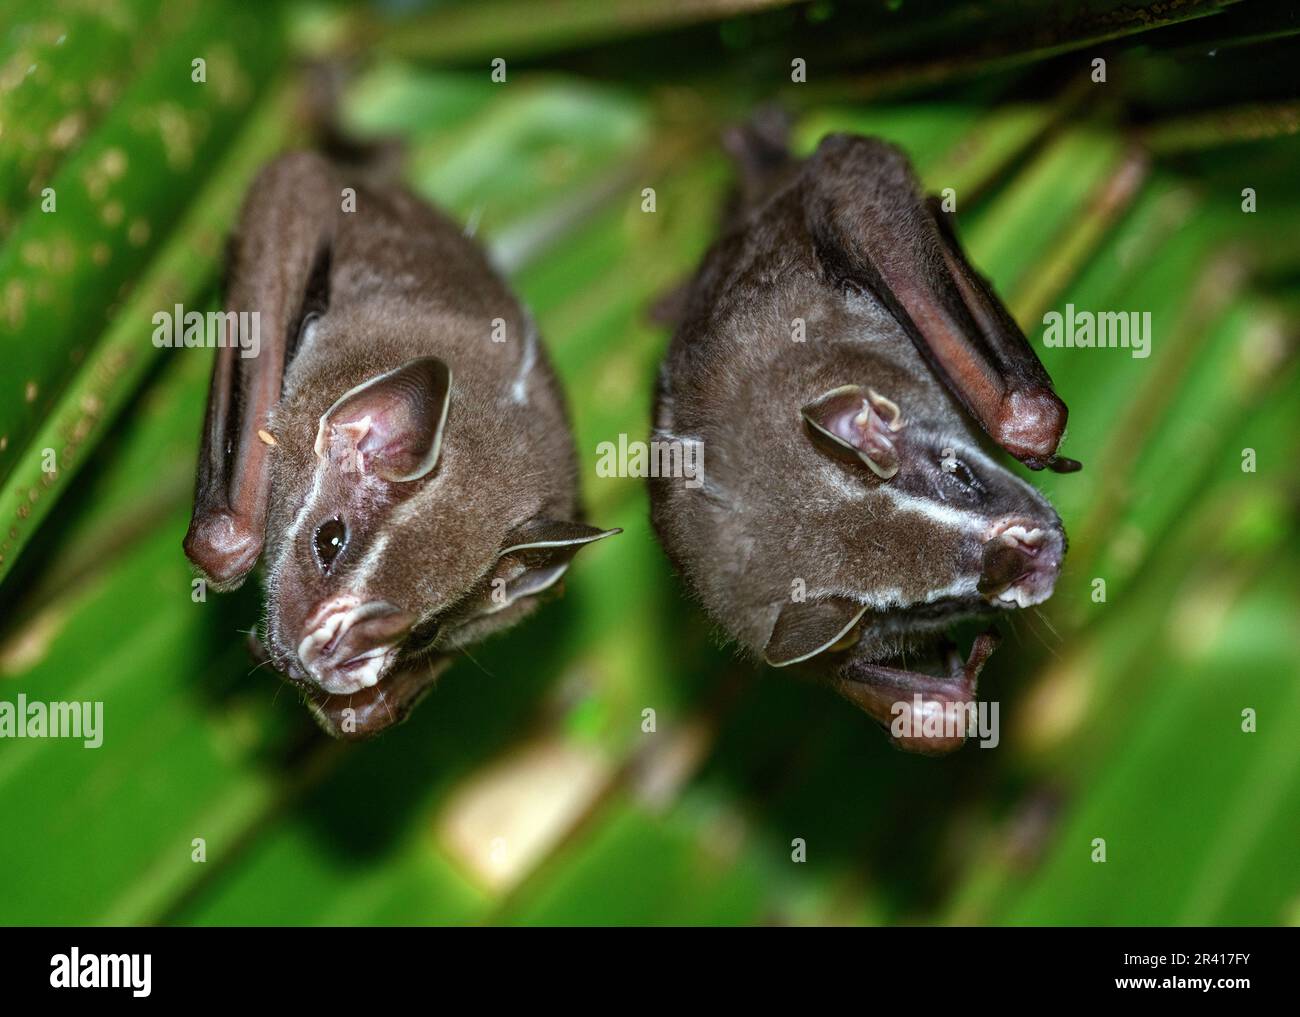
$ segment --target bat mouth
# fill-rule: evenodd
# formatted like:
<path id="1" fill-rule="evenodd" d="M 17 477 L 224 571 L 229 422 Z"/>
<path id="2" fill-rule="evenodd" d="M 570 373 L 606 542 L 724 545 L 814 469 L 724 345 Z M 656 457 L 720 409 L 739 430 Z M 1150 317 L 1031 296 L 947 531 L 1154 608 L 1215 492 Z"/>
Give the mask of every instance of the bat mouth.
<path id="1" fill-rule="evenodd" d="M 961 592 L 927 602 L 918 602 L 868 612 L 858 636 L 883 648 L 878 659 L 908 665 L 920 661 L 946 675 L 955 652 L 954 632 L 959 623 L 990 618 L 1043 603 L 1052 595 L 1064 552 L 1064 535 L 1059 527 L 1035 523 L 1025 517 L 1008 517 L 989 529 L 974 574 L 968 574 L 954 586 Z"/>
<path id="2" fill-rule="evenodd" d="M 901 648 L 898 653 L 911 652 L 911 646 L 919 653 L 932 643 L 936 644 L 948 638 L 955 625 L 961 622 L 996 615 L 1005 604 L 996 604 L 978 595 L 938 599 L 869 613 L 867 627 L 863 634 L 887 644 L 895 641 Z"/>
<path id="3" fill-rule="evenodd" d="M 391 646 L 381 646 L 366 651 L 333 666 L 330 671 L 316 679 L 318 685 L 326 692 L 340 694 L 353 693 L 376 686 L 381 682 L 396 656 L 396 648 Z"/>
<path id="4" fill-rule="evenodd" d="M 372 684 L 352 693 L 329 693 L 314 685 L 306 686 L 306 704 L 320 727 L 332 737 L 347 741 L 367 740 L 404 721 L 434 685 L 438 669 L 433 667 L 419 668 L 402 666 L 382 676 Z"/>
<path id="5" fill-rule="evenodd" d="M 443 657 L 421 661 L 419 667 L 404 658 L 387 671 L 382 670 L 373 683 L 349 692 L 332 692 L 325 689 L 307 672 L 292 654 L 283 655 L 272 652 L 255 633 L 250 633 L 248 643 L 250 653 L 259 666 L 264 664 L 274 668 L 282 680 L 298 689 L 316 722 L 329 735 L 340 740 L 355 741 L 368 739 L 402 722 L 431 688 L 441 668 L 439 664 Z"/>
<path id="6" fill-rule="evenodd" d="M 979 617 L 989 618 L 996 610 L 983 604 L 983 610 L 963 612 L 949 623 L 928 631 L 900 630 L 889 637 L 879 638 L 880 650 L 861 659 L 871 663 L 945 679 L 960 673 L 965 656 L 960 648 L 977 637 L 965 638 L 958 631 L 957 624 Z M 846 662 L 851 669 L 854 655 L 850 654 Z"/>
<path id="7" fill-rule="evenodd" d="M 945 680 L 960 674 L 980 640 L 979 636 L 967 637 L 972 624 L 984 623 L 984 632 L 994 631 L 989 627 L 992 620 L 1017 606 L 1014 602 L 973 595 L 949 598 L 872 613 L 859 632 L 844 640 L 834 649 L 845 651 L 846 677 L 851 679 L 854 660 Z M 872 653 L 854 652 L 854 646 L 872 648 Z M 987 646 L 984 657 L 991 653 L 994 643 Z"/>
<path id="8" fill-rule="evenodd" d="M 327 694 L 352 694 L 376 685 L 396 662 L 402 640 L 410 630 L 414 620 L 410 614 L 384 601 L 363 601 L 353 596 L 344 596 L 322 605 L 309 620 L 306 633 L 298 645 L 296 656 L 307 676 Z"/>
<path id="9" fill-rule="evenodd" d="M 848 659 L 838 672 L 838 691 L 887 729 L 896 747 L 929 755 L 942 755 L 959 749 L 972 732 L 970 723 L 977 699 L 979 675 L 1000 641 L 997 633 L 989 628 L 975 637 L 966 655 L 958 652 L 957 643 L 946 634 L 933 635 L 906 657 L 881 661 L 858 658 Z"/>

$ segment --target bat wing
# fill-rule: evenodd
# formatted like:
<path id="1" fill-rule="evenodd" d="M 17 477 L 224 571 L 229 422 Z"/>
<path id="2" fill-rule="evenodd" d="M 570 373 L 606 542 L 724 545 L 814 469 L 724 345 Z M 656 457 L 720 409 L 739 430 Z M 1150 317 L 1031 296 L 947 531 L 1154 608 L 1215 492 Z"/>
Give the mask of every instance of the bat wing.
<path id="1" fill-rule="evenodd" d="M 227 318 L 227 332 L 217 353 L 204 421 L 192 519 L 184 541 L 185 554 L 218 590 L 237 587 L 253 568 L 263 549 L 270 488 L 269 434 L 265 437 L 269 415 L 279 401 L 290 347 L 307 310 L 313 285 L 327 269 L 339 211 L 339 189 L 330 164 L 314 153 L 295 153 L 281 157 L 261 171 L 245 202 L 233 245 L 226 310 L 259 314 L 260 343 L 241 351 L 234 315 Z"/>
<path id="2" fill-rule="evenodd" d="M 878 140 L 840 134 L 827 136 L 804 167 L 804 205 L 807 223 L 823 266 L 834 281 L 865 287 L 891 311 L 935 373 L 997 444 L 1032 469 L 1077 470 L 1079 463 L 1056 455 L 1067 421 L 1067 409 L 1053 390 L 1051 380 L 1020 328 L 985 280 L 974 271 L 958 243 L 950 217 L 934 201 L 924 202 L 907 159 L 898 149 Z"/>

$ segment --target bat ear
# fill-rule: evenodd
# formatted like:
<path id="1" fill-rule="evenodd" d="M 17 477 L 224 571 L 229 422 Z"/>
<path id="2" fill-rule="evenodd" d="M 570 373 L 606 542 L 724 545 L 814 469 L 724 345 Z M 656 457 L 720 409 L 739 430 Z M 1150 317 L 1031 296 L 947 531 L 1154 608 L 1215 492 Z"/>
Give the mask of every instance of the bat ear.
<path id="1" fill-rule="evenodd" d="M 773 667 L 783 667 L 808 660 L 834 647 L 846 639 L 869 608 L 845 597 L 830 597 L 824 599 L 788 604 L 782 609 L 764 651 L 764 660 Z"/>
<path id="2" fill-rule="evenodd" d="M 447 365 L 435 357 L 413 359 L 401 367 L 368 380 L 342 395 L 321 418 L 315 443 L 316 456 L 338 463 L 344 472 L 357 472 L 393 482 L 415 481 L 430 473 L 438 461 L 449 406 L 452 376 Z"/>
<path id="3" fill-rule="evenodd" d="M 904 425 L 900 406 L 872 389 L 852 384 L 830 390 L 802 408 L 801 413 L 815 442 L 832 454 L 864 463 L 881 479 L 888 480 L 899 471 L 899 455 L 896 445 L 896 434 Z"/>
<path id="4" fill-rule="evenodd" d="M 620 528 L 605 530 L 579 523 L 538 517 L 510 532 L 498 554 L 496 576 L 493 581 L 491 595 L 491 611 L 501 610 L 523 597 L 534 595 L 554 585 L 562 576 L 579 550 L 591 543 L 622 532 Z"/>

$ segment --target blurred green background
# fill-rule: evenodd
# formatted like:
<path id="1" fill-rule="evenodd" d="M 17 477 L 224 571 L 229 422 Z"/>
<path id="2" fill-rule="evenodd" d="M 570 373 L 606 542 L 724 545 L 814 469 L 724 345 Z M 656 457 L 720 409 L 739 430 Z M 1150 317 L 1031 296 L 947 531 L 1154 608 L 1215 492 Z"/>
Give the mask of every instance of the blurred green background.
<path id="1" fill-rule="evenodd" d="M 11 0 L 0 23 L 0 698 L 104 702 L 104 746 L 49 739 L 0 741 L 0 921 L 8 923 L 775 923 L 1294 924 L 1300 921 L 1300 399 L 1295 351 L 1300 324 L 1300 111 L 1293 4 L 1196 2 L 785 3 L 755 0 L 489 0 L 475 4 L 249 5 L 182 0 Z M 930 189 L 955 188 L 962 236 L 1040 350 L 1072 413 L 1065 453 L 1085 462 L 1081 475 L 1035 477 L 1057 503 L 1073 544 L 1053 600 L 1010 624 L 980 690 L 1001 703 L 1001 744 L 936 760 L 906 756 L 833 694 L 739 662 L 684 598 L 650 533 L 641 482 L 595 476 L 597 443 L 647 434 L 653 374 L 669 336 L 646 317 L 648 303 L 691 271 L 712 237 L 730 179 L 718 131 L 771 99 L 798 113 L 801 148 L 835 128 L 884 135 L 909 150 Z M 402 138 L 410 184 L 477 229 L 535 313 L 569 391 L 590 519 L 626 532 L 583 553 L 559 600 L 457 663 L 407 724 L 368 744 L 342 747 L 319 735 L 293 691 L 251 665 L 242 634 L 259 616 L 257 585 L 196 604 L 182 551 L 211 352 L 154 350 L 150 319 L 159 308 L 218 305 L 223 244 L 251 174 L 278 150 L 308 141 L 304 85 L 320 62 L 345 70 L 341 122 L 358 139 Z M 1069 302 L 1082 309 L 1151 311 L 1152 355 L 1143 361 L 1122 350 L 1041 350 L 1042 315 Z"/>

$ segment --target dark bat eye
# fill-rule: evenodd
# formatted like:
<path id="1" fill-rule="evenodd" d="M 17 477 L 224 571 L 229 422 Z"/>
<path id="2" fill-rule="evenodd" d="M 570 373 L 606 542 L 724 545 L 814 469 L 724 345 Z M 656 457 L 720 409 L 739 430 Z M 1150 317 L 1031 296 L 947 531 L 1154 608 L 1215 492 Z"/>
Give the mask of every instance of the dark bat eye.
<path id="1" fill-rule="evenodd" d="M 440 621 L 436 618 L 432 618 L 414 627 L 408 638 L 409 645 L 417 651 L 428 649 L 436 639 L 440 631 Z"/>
<path id="2" fill-rule="evenodd" d="M 969 498 L 976 498 L 984 494 L 986 490 L 984 484 L 970 467 L 949 450 L 945 449 L 945 453 L 940 462 L 942 472 L 951 487 L 954 487 Z"/>
<path id="3" fill-rule="evenodd" d="M 979 493 L 984 493 L 985 489 L 983 484 L 975 473 L 964 463 L 960 463 L 958 472 L 962 480 L 966 486 Z"/>
<path id="4" fill-rule="evenodd" d="M 317 557 L 323 570 L 328 571 L 330 566 L 347 542 L 348 534 L 345 524 L 337 517 L 326 521 L 317 528 L 314 539 L 314 544 Z"/>

